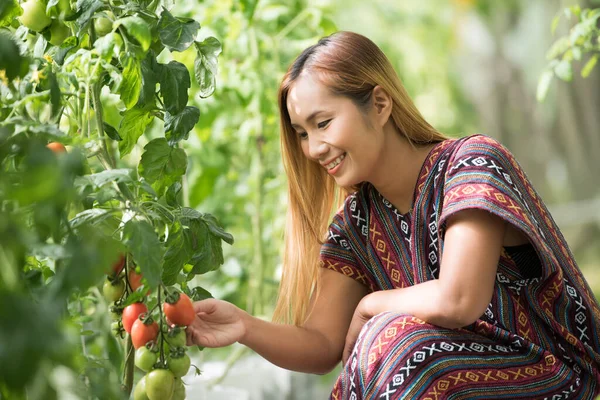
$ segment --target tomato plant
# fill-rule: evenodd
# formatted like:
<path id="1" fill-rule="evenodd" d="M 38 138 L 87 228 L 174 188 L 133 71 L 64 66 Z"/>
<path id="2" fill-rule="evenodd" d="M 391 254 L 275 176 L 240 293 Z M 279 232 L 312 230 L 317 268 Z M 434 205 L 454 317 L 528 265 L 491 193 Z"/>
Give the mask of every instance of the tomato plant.
<path id="1" fill-rule="evenodd" d="M 157 359 L 140 389 L 151 399 L 173 391 L 173 374 L 166 368 L 171 346 L 166 339 L 167 318 L 163 313 L 163 302 L 169 293 L 182 292 L 196 300 L 207 293 L 194 278 L 223 264 L 222 242 L 233 244 L 233 237 L 222 228 L 215 217 L 188 206 L 186 177 L 189 159 L 183 147 L 190 134 L 201 121 L 198 102 L 214 93 L 221 44 L 209 34 L 198 40 L 199 22 L 173 15 L 168 1 L 40 0 L 7 0 L 0 2 L 0 260 L 0 379 L 0 398 L 28 398 L 32 392 L 39 398 L 66 398 L 85 393 L 85 398 L 116 399 L 128 398 L 133 387 L 135 348 L 154 340 Z M 69 389 L 53 382 L 54 369 L 60 367 L 62 376 L 66 370 L 76 387 Z M 191 98 L 192 77 L 202 97 Z M 190 66 L 178 61 L 179 53 L 192 57 Z M 138 317 L 144 312 L 155 321 L 144 325 Z M 144 292 L 136 291 L 143 275 Z M 43 331 L 44 341 L 36 338 Z"/>

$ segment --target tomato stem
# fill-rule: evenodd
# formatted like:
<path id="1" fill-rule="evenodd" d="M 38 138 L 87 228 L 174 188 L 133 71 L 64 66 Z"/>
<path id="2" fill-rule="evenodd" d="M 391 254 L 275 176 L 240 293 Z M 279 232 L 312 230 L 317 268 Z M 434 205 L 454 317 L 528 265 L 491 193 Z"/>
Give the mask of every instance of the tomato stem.
<path id="1" fill-rule="evenodd" d="M 161 290 L 162 284 L 159 284 L 157 290 L 157 303 L 156 307 L 158 307 L 159 311 L 159 320 L 160 350 L 160 361 L 161 365 L 166 365 L 166 361 L 164 353 L 164 337 L 163 330 L 164 322 L 161 304 L 162 304 L 161 299 Z"/>

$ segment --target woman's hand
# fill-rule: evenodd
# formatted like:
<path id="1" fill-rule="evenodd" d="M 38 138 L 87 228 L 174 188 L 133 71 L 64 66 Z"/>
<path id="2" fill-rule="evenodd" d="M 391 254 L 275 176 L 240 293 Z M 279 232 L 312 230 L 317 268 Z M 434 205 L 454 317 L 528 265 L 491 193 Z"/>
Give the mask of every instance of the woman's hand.
<path id="1" fill-rule="evenodd" d="M 364 301 L 368 296 L 366 296 L 359 304 L 356 308 L 346 336 L 342 359 L 343 365 L 345 365 L 349 358 L 353 350 L 357 340 L 359 334 L 366 322 L 373 317 L 366 309 Z"/>
<path id="2" fill-rule="evenodd" d="M 228 346 L 241 340 L 246 332 L 246 327 L 243 318 L 243 311 L 234 305 L 225 301 L 214 299 L 208 299 L 193 303 L 196 316 L 192 324 L 186 328 L 187 345 L 198 345 L 211 348 Z"/>

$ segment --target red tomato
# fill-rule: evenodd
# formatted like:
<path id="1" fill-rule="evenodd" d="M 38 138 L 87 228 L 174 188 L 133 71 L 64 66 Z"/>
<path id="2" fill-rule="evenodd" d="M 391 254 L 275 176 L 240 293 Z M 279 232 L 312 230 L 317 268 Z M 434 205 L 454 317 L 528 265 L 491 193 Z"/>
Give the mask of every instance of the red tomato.
<path id="1" fill-rule="evenodd" d="M 56 142 L 51 142 L 47 144 L 46 147 L 53 151 L 55 153 L 62 153 L 66 152 L 66 148 L 65 147 L 62 143 Z"/>
<path id="2" fill-rule="evenodd" d="M 133 270 L 131 270 L 128 277 L 130 286 L 133 291 L 137 290 L 141 285 L 142 287 L 142 278 L 143 278 L 142 274 L 138 274 Z"/>
<path id="3" fill-rule="evenodd" d="M 138 318 L 142 314 L 148 312 L 147 306 L 143 303 L 134 303 L 124 308 L 122 315 L 123 326 L 127 333 L 131 333 L 131 330 L 134 323 Z"/>
<path id="4" fill-rule="evenodd" d="M 175 303 L 171 304 L 166 301 L 163 305 L 163 310 L 166 316 L 170 322 L 176 325 L 183 326 L 187 326 L 191 324 L 195 317 L 195 314 L 192 302 L 189 297 L 185 293 L 181 293 L 178 300 Z"/>
<path id="5" fill-rule="evenodd" d="M 117 275 L 122 271 L 123 267 L 124 269 L 126 259 L 124 254 L 120 254 L 119 257 L 119 258 L 112 266 L 112 270 L 116 276 Z"/>
<path id="6" fill-rule="evenodd" d="M 147 343 L 156 339 L 158 335 L 159 331 L 159 327 L 157 323 L 152 320 L 148 324 L 144 324 L 143 319 L 144 315 L 142 315 L 134 322 L 131 331 L 131 335 L 132 343 L 135 349 L 139 348 L 146 345 Z"/>

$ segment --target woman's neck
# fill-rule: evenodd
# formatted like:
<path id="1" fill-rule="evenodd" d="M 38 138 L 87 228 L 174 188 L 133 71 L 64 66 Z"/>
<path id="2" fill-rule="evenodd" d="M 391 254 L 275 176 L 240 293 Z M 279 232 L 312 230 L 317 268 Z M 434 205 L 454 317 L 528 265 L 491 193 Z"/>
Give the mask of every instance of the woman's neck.
<path id="1" fill-rule="evenodd" d="M 417 147 L 411 145 L 408 141 L 395 132 L 392 134 L 388 135 L 388 139 L 383 147 L 377 168 L 372 173 L 373 178 L 369 180 L 381 195 L 394 205 L 399 212 L 406 213 L 412 210 L 413 205 L 415 188 L 422 166 L 431 150 L 436 144 L 432 144 Z"/>

